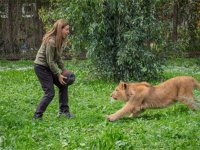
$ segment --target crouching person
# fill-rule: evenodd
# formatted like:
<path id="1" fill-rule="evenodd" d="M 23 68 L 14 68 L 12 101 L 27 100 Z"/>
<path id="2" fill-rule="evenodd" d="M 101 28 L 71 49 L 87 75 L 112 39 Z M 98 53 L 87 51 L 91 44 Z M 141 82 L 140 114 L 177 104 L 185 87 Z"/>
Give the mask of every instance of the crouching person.
<path id="1" fill-rule="evenodd" d="M 70 77 L 74 75 L 72 75 L 65 69 L 64 64 L 61 57 L 63 49 L 61 48 L 64 40 L 67 36 L 69 33 L 69 26 L 68 22 L 62 19 L 56 21 L 52 28 L 43 36 L 43 41 L 40 48 L 37 53 L 36 58 L 34 62 L 34 69 L 42 88 L 44 92 L 44 94 L 40 102 L 37 107 L 33 117 L 33 120 L 40 119 L 42 119 L 43 114 L 45 111 L 47 107 L 53 99 L 55 94 L 54 85 L 54 84 L 58 87 L 59 91 L 59 116 L 63 115 L 68 118 L 74 118 L 74 115 L 69 111 L 68 100 L 68 85 L 72 84 L 72 82 L 70 82 Z M 64 74 L 63 74 L 59 72 L 64 72 L 70 74 L 69 78 Z M 74 81 L 75 77 L 71 79 Z"/>

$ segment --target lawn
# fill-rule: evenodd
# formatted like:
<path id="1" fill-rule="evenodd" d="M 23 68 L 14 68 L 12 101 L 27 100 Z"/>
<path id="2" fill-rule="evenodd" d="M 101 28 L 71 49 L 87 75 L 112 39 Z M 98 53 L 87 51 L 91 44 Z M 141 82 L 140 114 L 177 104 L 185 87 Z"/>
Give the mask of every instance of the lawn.
<path id="1" fill-rule="evenodd" d="M 71 112 L 76 115 L 76 119 L 57 118 L 58 106 L 58 92 L 56 89 L 56 96 L 48 108 L 44 115 L 43 121 L 33 121 L 32 117 L 36 107 L 42 95 L 41 87 L 34 73 L 32 61 L 19 61 L 13 62 L 0 60 L 0 65 L 0 149 L 11 150 L 88 150 L 104 150 L 113 149 L 117 150 L 134 149 L 150 150 L 155 149 L 171 149 L 184 150 L 182 149 L 196 150 L 200 150 L 200 110 L 195 112 L 191 110 L 184 105 L 179 103 L 164 109 L 148 110 L 136 118 L 132 119 L 125 117 L 115 122 L 109 122 L 105 120 L 105 116 L 114 112 L 125 104 L 121 102 L 110 103 L 110 94 L 117 84 L 110 81 L 105 81 L 97 78 L 89 71 L 93 68 L 89 67 L 87 61 L 66 61 L 65 63 L 68 69 L 74 71 L 76 75 L 76 80 L 75 84 L 69 87 L 69 103 Z M 200 81 L 200 68 L 195 63 L 195 59 L 176 59 L 167 63 L 168 65 L 164 66 L 164 80 L 179 75 L 189 75 L 193 76 Z M 200 99 L 200 92 L 195 91 L 196 97 Z M 155 81 L 154 84 L 163 81 Z"/>

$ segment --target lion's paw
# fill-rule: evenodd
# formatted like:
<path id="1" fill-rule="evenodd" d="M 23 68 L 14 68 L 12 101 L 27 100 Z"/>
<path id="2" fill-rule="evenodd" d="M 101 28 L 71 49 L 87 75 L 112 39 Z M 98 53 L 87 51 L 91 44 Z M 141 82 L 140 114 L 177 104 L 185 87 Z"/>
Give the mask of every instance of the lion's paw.
<path id="1" fill-rule="evenodd" d="M 106 119 L 111 122 L 112 122 L 116 120 L 115 117 L 114 117 L 111 115 L 107 116 L 106 115 Z"/>

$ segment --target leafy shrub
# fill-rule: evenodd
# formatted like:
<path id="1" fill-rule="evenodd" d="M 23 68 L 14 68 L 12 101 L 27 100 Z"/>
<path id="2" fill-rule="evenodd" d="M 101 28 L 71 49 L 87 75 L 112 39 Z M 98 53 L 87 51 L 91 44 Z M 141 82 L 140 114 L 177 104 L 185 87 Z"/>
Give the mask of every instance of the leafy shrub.
<path id="1" fill-rule="evenodd" d="M 117 81 L 122 80 L 128 81 L 133 80 L 148 80 L 158 78 L 162 70 L 161 67 L 161 62 L 158 58 L 153 52 L 155 52 L 149 45 L 150 41 L 159 42 L 158 36 L 157 35 L 158 33 L 156 21 L 154 18 L 154 9 L 152 6 L 153 4 L 148 1 L 118 1 L 114 0 L 112 1 L 105 1 L 102 5 L 103 9 L 102 16 L 100 21 L 96 19 L 96 23 L 92 31 L 90 34 L 93 39 L 89 48 L 88 53 L 93 62 L 97 67 L 99 73 L 104 76 L 113 78 Z"/>
<path id="2" fill-rule="evenodd" d="M 49 25 L 49 18 L 56 20 L 61 17 L 68 19 L 72 25 L 72 31 L 70 37 L 71 49 L 77 53 L 87 50 L 88 54 L 88 58 L 90 58 L 97 69 L 97 73 L 104 78 L 113 79 L 116 81 L 122 80 L 126 81 L 135 80 L 149 80 L 158 78 L 162 71 L 161 66 L 161 61 L 155 52 L 158 51 L 158 47 L 151 47 L 150 44 L 158 45 L 161 40 L 158 35 L 161 29 L 155 18 L 155 2 L 145 1 L 119 1 L 115 0 L 103 1 L 95 1 L 85 0 L 81 1 L 77 0 L 71 0 L 67 1 L 63 0 L 56 0 L 56 3 L 52 0 L 51 7 L 55 9 L 48 14 L 44 9 L 41 9 L 40 14 L 44 21 Z"/>

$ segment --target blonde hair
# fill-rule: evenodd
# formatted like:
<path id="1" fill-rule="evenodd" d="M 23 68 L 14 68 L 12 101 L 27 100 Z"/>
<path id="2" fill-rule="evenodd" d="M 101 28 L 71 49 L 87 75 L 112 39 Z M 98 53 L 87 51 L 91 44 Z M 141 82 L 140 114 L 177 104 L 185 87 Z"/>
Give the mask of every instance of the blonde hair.
<path id="1" fill-rule="evenodd" d="M 57 50 L 60 49 L 60 48 L 62 44 L 63 39 L 62 34 L 62 29 L 66 26 L 70 24 L 65 20 L 64 19 L 60 19 L 56 21 L 53 26 L 43 37 L 43 42 L 47 43 L 52 36 L 55 36 L 56 40 L 55 38 L 55 45 Z"/>

